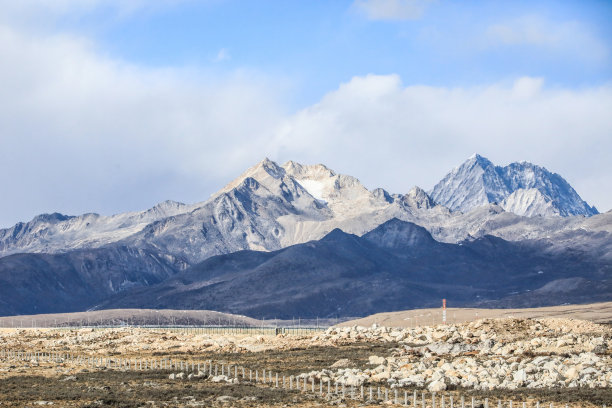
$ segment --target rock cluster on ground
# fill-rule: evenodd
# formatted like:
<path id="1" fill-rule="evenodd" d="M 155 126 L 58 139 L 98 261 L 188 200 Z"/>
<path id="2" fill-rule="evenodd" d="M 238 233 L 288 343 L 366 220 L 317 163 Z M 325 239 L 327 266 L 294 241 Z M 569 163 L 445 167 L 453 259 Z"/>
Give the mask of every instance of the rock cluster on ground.
<path id="1" fill-rule="evenodd" d="M 612 387 L 612 336 L 609 328 L 588 322 L 563 319 L 487 319 L 460 325 L 446 325 L 400 329 L 373 326 L 368 328 L 360 327 L 331 328 L 322 334 L 315 336 L 316 340 L 331 341 L 338 344 L 356 341 L 383 342 L 395 342 L 400 346 L 389 356 L 370 356 L 368 367 L 360 368 L 344 367 L 303 374 L 325 380 L 337 381 L 353 387 L 368 383 L 385 383 L 391 387 L 412 386 L 425 387 L 431 391 L 439 392 L 452 387 L 474 388 L 479 390 L 557 387 Z"/>
<path id="2" fill-rule="evenodd" d="M 180 355 L 196 355 L 201 352 L 226 353 L 255 353 L 273 350 L 297 350 L 316 346 L 334 348 L 355 344 L 388 344 L 379 355 L 370 355 L 367 361 L 343 358 L 323 369 L 301 373 L 300 377 L 335 382 L 349 386 L 378 385 L 389 387 L 419 387 L 438 392 L 459 387 L 480 390 L 531 388 L 580 388 L 612 387 L 612 328 L 585 321 L 565 319 L 525 319 L 505 318 L 478 320 L 470 323 L 409 328 L 369 327 L 333 327 L 324 332 L 309 336 L 278 336 L 199 334 L 128 328 L 99 330 L 14 330 L 0 331 L 0 343 L 4 349 L 64 352 L 94 356 L 110 356 L 119 355 L 130 358 L 154 358 L 162 353 L 176 353 Z M 23 367 L 2 366 L 0 374 L 28 373 Z M 52 368 L 61 375 L 71 375 L 70 365 Z M 212 381 L 229 382 L 229 378 L 219 376 Z M 282 374 L 283 366 L 269 368 Z M 200 375 L 190 374 L 192 380 Z M 36 366 L 38 362 L 32 361 L 30 366 Z"/>

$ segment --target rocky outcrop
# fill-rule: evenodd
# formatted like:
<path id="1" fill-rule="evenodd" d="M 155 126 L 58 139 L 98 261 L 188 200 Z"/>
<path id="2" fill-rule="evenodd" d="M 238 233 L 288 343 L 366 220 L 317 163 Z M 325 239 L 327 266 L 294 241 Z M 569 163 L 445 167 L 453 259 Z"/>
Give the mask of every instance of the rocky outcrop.
<path id="1" fill-rule="evenodd" d="M 319 341 L 324 340 L 339 344 L 361 341 L 376 342 L 396 342 L 400 345 L 391 356 L 370 356 L 369 366 L 361 369 L 347 368 L 309 373 L 307 375 L 339 382 L 348 385 L 360 385 L 368 383 L 383 383 L 391 387 L 417 386 L 424 387 L 433 392 L 443 391 L 450 387 L 460 387 L 481 390 L 529 388 L 584 387 L 612 387 L 612 359 L 609 354 L 612 349 L 612 333 L 606 327 L 567 320 L 545 319 L 538 321 L 515 319 L 481 320 L 469 324 L 431 327 L 418 327 L 414 329 L 397 329 L 373 326 L 368 328 L 358 327 L 332 328 L 313 339 Z"/>

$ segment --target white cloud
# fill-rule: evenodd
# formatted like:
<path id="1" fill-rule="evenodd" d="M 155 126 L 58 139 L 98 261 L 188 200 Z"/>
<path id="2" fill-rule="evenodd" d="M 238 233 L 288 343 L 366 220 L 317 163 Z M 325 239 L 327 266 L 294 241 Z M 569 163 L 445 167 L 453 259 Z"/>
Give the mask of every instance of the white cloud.
<path id="1" fill-rule="evenodd" d="M 3 15 L 8 15 L 14 17 L 20 16 L 47 15 L 53 15 L 87 13 L 100 8 L 114 9 L 122 14 L 131 13 L 145 9 L 153 9 L 163 7 L 174 6 L 190 0 L 55 0 L 51 1 L 43 0 L 0 0 L 0 7 L 3 11 Z"/>
<path id="2" fill-rule="evenodd" d="M 353 6 L 371 20 L 409 20 L 421 18 L 426 8 L 433 0 L 355 0 Z"/>
<path id="3" fill-rule="evenodd" d="M 225 48 L 223 48 L 219 50 L 217 54 L 213 60 L 213 62 L 217 63 L 229 60 L 231 59 L 231 56 L 229 52 L 230 51 Z"/>
<path id="4" fill-rule="evenodd" d="M 397 75 L 354 77 L 329 94 L 318 103 L 297 113 L 287 120 L 277 133 L 277 156 L 309 162 L 323 162 L 338 170 L 358 177 L 371 188 L 382 186 L 394 192 L 406 192 L 414 183 L 429 190 L 449 169 L 459 164 L 474 152 L 478 152 L 499 164 L 525 160 L 540 164 L 565 177 L 586 200 L 604 210 L 612 208 L 612 192 L 604 187 L 611 184 L 612 164 L 608 156 L 612 148 L 612 85 L 576 90 L 545 88 L 542 79 L 524 77 L 513 82 L 476 87 L 452 88 L 424 86 L 404 86 Z"/>
<path id="5" fill-rule="evenodd" d="M 492 25 L 487 28 L 485 38 L 489 47 L 524 45 L 537 47 L 557 52 L 567 52 L 595 61 L 601 61 L 607 58 L 609 54 L 608 46 L 590 32 L 589 28 L 580 23 L 571 21 L 553 21 L 537 16 L 528 15 L 515 19 Z"/>
<path id="6" fill-rule="evenodd" d="M 544 82 L 543 78 L 522 77 L 517 79 L 514 83 L 512 89 L 512 96 L 520 100 L 528 99 L 532 98 L 540 93 L 542 89 Z"/>
<path id="7" fill-rule="evenodd" d="M 4 24 L 14 28 L 18 27 L 37 32 L 52 31 L 56 23 L 63 18 L 78 19 L 85 17 L 93 17 L 97 22 L 118 20 L 132 16 L 137 13 L 156 13 L 195 0 L 16 0 L 0 0 L 0 24 Z M 201 0 L 205 1 L 216 1 L 214 0 Z"/>
<path id="8" fill-rule="evenodd" d="M 282 80 L 272 83 L 255 72 L 236 72 L 222 76 L 188 69 L 151 69 L 100 56 L 87 40 L 64 35 L 37 37 L 0 25 L 0 90 L 0 182 L 6 199 L 0 203 L 0 225 L 26 219 L 40 212 L 59 211 L 70 213 L 97 211 L 105 213 L 143 208 L 168 198 L 196 201 L 203 200 L 244 166 L 264 156 L 268 147 L 266 143 L 282 115 L 281 102 Z"/>

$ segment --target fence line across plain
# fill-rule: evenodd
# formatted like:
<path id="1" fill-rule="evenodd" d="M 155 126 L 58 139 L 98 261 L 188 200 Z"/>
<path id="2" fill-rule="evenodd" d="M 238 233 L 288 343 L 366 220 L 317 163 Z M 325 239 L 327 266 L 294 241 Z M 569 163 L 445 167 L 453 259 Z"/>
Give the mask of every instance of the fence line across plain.
<path id="1" fill-rule="evenodd" d="M 84 356 L 66 352 L 49 351 L 45 352 L 0 349 L 0 358 L 8 360 L 21 361 L 47 362 L 60 364 L 66 361 L 93 368 L 119 369 L 127 371 L 138 370 L 164 370 L 196 373 L 206 375 L 208 367 L 208 375 L 212 376 L 214 362 L 214 376 L 218 375 L 220 363 L 221 374 L 229 379 L 242 377 L 242 381 L 247 381 L 246 370 L 242 365 L 228 365 L 210 360 L 202 362 L 166 359 L 118 358 L 114 357 Z M 420 400 L 422 408 L 455 408 L 454 395 L 448 393 L 439 395 L 422 391 L 419 400 L 418 393 L 415 389 L 410 399 L 407 390 L 403 390 L 403 400 L 399 388 L 393 388 L 391 395 L 388 388 L 377 387 L 377 399 L 373 398 L 373 389 L 370 385 L 367 394 L 362 384 L 358 393 L 354 385 L 347 391 L 345 381 L 340 384 L 336 381 L 333 388 L 328 378 L 327 383 L 327 396 L 335 395 L 337 397 L 366 400 L 365 395 L 369 396 L 369 401 L 375 401 L 398 405 L 417 407 Z M 309 392 L 315 395 L 324 396 L 324 380 L 319 378 L 319 387 L 316 387 L 316 378 L 312 376 L 289 376 L 289 382 L 282 374 L 282 388 L 279 381 L 279 373 L 268 370 L 263 369 L 260 377 L 259 370 L 255 370 L 255 383 L 265 384 L 273 388 L 281 388 L 303 392 Z M 474 408 L 483 404 L 485 408 L 495 408 L 490 406 L 488 398 L 480 399 L 471 396 L 471 404 L 466 404 L 465 396 L 460 395 L 460 399 L 457 403 L 457 408 Z M 514 400 L 507 401 L 497 400 L 497 408 L 514 407 Z M 249 382 L 253 382 L 253 370 L 249 369 Z M 541 408 L 540 402 L 536 401 L 535 405 L 531 404 L 529 407 Z M 522 401 L 522 408 L 528 408 L 527 403 Z M 554 403 L 550 403 L 549 408 L 555 408 Z M 557 405 L 556 408 L 563 408 L 563 405 Z M 300 388 L 300 379 L 304 380 Z M 310 379 L 311 386 L 307 387 Z M 293 385 L 295 379 L 295 389 Z"/>
<path id="2" fill-rule="evenodd" d="M 282 334 L 291 335 L 299 335 L 310 334 L 318 332 L 324 332 L 329 327 L 287 327 L 265 326 L 217 326 L 199 325 L 183 326 L 177 325 L 173 326 L 161 325 L 93 325 L 89 326 L 85 325 L 76 325 L 74 326 L 27 327 L 14 329 L 57 330 L 64 331 L 85 329 L 92 330 L 121 329 L 144 329 L 154 331 L 164 331 L 176 333 L 195 334 L 247 334 L 278 335 Z"/>

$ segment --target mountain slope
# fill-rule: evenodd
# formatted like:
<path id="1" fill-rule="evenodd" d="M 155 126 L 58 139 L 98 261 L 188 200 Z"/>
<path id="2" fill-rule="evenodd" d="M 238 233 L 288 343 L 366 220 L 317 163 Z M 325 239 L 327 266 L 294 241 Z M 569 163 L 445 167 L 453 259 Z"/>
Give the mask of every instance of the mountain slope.
<path id="1" fill-rule="evenodd" d="M 77 311 L 85 310 L 115 294 L 135 287 L 150 285 L 162 282 L 187 266 L 181 260 L 165 255 L 161 255 L 139 249 L 124 247 L 113 247 L 88 250 L 79 250 L 64 254 L 18 254 L 0 258 L 0 315 L 32 314 Z"/>
<path id="2" fill-rule="evenodd" d="M 504 167 L 496 166 L 487 159 L 479 155 L 475 154 L 460 166 L 454 169 L 443 178 L 431 191 L 431 196 L 434 201 L 451 209 L 466 212 L 478 207 L 491 203 L 502 203 L 518 190 L 537 190 L 541 195 L 521 193 L 521 200 L 513 196 L 504 208 L 519 215 L 541 215 L 548 216 L 552 215 L 569 216 L 578 215 L 591 216 L 598 213 L 596 209 L 588 205 L 560 175 L 550 172 L 544 168 L 527 162 L 513 163 Z M 541 205 L 544 201 L 549 203 L 545 206 Z"/>
<path id="3" fill-rule="evenodd" d="M 438 305 L 441 298 L 451 299 L 454 305 L 472 305 L 494 301 L 541 288 L 553 281 L 579 277 L 585 282 L 604 282 L 612 271 L 610 264 L 580 251 L 565 253 L 548 252 L 545 242 L 515 243 L 489 236 L 455 245 L 436 242 L 426 230 L 413 224 L 393 219 L 361 237 L 335 230 L 320 240 L 292 246 L 273 252 L 244 251 L 213 257 L 155 286 L 137 289 L 117 295 L 101 304 L 100 308 L 129 308 L 133 307 L 213 309 L 256 317 L 275 318 L 340 316 L 359 316 L 377 312 Z M 604 286 L 603 291 L 588 292 L 592 299 L 611 299 L 612 293 Z M 587 295 L 578 286 L 571 295 L 577 298 Z M 553 295 L 548 301 L 559 301 Z M 572 302 L 571 296 L 564 301 Z"/>
<path id="4" fill-rule="evenodd" d="M 385 221 L 396 216 L 411 220 L 431 207 L 431 199 L 421 190 L 417 190 L 406 196 L 392 196 L 382 190 L 368 191 L 356 178 L 336 173 L 322 165 L 305 166 L 294 162 L 289 162 L 282 166 L 265 159 L 228 184 L 209 200 L 191 211 L 157 221 L 119 242 L 132 247 L 137 247 L 184 257 L 191 263 L 197 263 L 211 256 L 247 249 L 260 250 L 276 250 L 287 246 L 320 238 L 337 227 L 351 233 L 362 234 Z"/>
<path id="5" fill-rule="evenodd" d="M 68 216 L 56 213 L 39 215 L 29 222 L 25 223 L 21 222 L 10 228 L 0 230 L 0 256 L 26 252 L 47 253 L 56 253 L 85 248 L 98 248 L 110 243 L 114 243 L 139 231 L 152 222 L 190 211 L 195 207 L 172 201 L 165 201 L 146 211 L 125 213 L 109 216 L 103 216 L 92 213 L 79 216 Z"/>
<path id="6" fill-rule="evenodd" d="M 518 215 L 522 215 L 530 217 L 537 216 L 559 216 L 560 214 L 559 209 L 555 206 L 551 200 L 535 188 L 527 189 L 519 188 L 507 196 L 499 205 L 507 211 L 512 212 Z"/>

